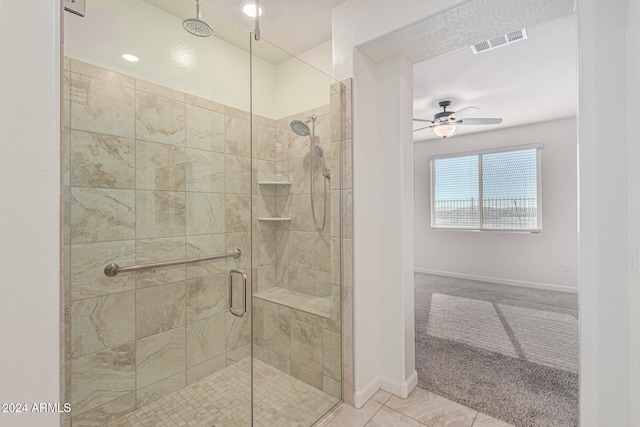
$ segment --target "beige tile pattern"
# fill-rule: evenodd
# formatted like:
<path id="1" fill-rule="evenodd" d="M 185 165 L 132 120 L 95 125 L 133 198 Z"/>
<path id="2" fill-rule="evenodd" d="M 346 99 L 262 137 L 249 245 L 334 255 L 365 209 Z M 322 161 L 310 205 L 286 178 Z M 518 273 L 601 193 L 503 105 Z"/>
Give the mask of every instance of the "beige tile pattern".
<path id="1" fill-rule="evenodd" d="M 385 404 L 390 408 L 398 411 L 429 426 L 438 427 L 442 426 L 451 427 L 469 427 L 473 424 L 477 411 L 471 409 L 430 392 L 420 388 L 416 388 L 407 399 L 402 399 L 396 396 L 393 397 Z"/>
<path id="2" fill-rule="evenodd" d="M 251 358 L 246 358 L 241 361 L 204 378 L 138 409 L 104 424 L 105 427 L 139 427 L 148 426 L 177 427 L 181 426 L 198 427 L 247 427 L 252 425 L 251 397 Z M 253 396 L 253 425 L 257 427 L 290 426 L 307 427 L 337 404 L 338 400 L 254 358 L 253 377 L 255 385 Z"/>
<path id="3" fill-rule="evenodd" d="M 243 268 L 249 276 L 249 286 L 272 287 L 276 284 L 307 296 L 293 304 L 272 304 L 265 312 L 270 330 L 263 329 L 263 345 L 256 344 L 254 353 L 282 372 L 290 373 L 318 392 L 323 390 L 334 398 L 341 396 L 340 341 L 340 270 L 340 193 L 329 197 L 327 227 L 323 233 L 316 232 L 309 214 L 309 139 L 299 138 L 288 129 L 291 119 L 317 114 L 316 138 L 332 171 L 331 191 L 340 191 L 341 141 L 337 135 L 342 109 L 327 105 L 276 121 L 223 105 L 79 61 L 67 60 L 69 71 L 65 73 L 64 150 L 66 222 L 68 265 L 72 280 L 65 281 L 68 341 L 66 360 L 70 383 L 79 385 L 75 398 L 83 412 L 73 411 L 73 426 L 97 425 L 163 398 L 251 355 L 250 313 L 240 320 L 226 312 L 228 301 L 227 275 L 230 268 Z M 205 256 L 240 249 L 246 254 L 251 253 L 251 224 L 253 228 L 254 271 L 247 257 L 150 270 L 108 278 L 101 272 L 107 263 L 115 262 L 122 266 Z M 295 213 L 296 224 L 259 223 L 251 214 L 271 216 Z M 123 364 L 116 369 L 108 366 L 125 346 L 132 347 L 133 386 L 130 379 L 132 365 Z M 94 384 L 101 389 L 92 391 L 88 365 L 104 360 L 104 378 Z M 296 181 L 288 186 L 257 186 L 258 179 Z M 316 190 L 324 185 L 316 162 Z M 114 384 L 114 375 L 122 375 L 122 384 Z M 253 123 L 254 141 L 251 147 L 250 119 Z M 330 100 L 342 102 L 342 91 Z"/>
<path id="4" fill-rule="evenodd" d="M 318 427 L 387 427 L 391 426 L 424 427 L 515 427 L 510 424 L 499 420 L 417 387 L 412 392 L 405 400 L 380 389 L 361 409 L 357 409 L 343 402 L 313 426 Z"/>

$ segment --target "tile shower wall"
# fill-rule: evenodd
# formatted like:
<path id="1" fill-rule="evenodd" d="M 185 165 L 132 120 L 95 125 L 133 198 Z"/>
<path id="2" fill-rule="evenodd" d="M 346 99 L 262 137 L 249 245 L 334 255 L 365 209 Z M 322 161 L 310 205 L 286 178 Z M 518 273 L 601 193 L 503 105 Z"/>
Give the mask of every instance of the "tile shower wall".
<path id="1" fill-rule="evenodd" d="M 64 87 L 65 233 L 65 276 L 66 378 L 67 402 L 72 403 L 72 426 L 99 425 L 158 399 L 250 355 L 250 313 L 241 319 L 227 312 L 228 270 L 239 267 L 250 273 L 250 182 L 251 154 L 249 113 L 75 60 L 65 59 Z M 106 277 L 102 269 L 112 262 L 124 266 L 228 253 L 239 247 L 245 255 L 239 259 L 220 260 Z"/>
<path id="2" fill-rule="evenodd" d="M 293 300 L 302 301 L 301 305 L 258 298 L 254 299 L 254 353 L 257 358 L 337 398 L 342 396 L 341 325 L 341 209 L 343 118 L 344 85 L 336 84 L 330 88 L 331 104 L 275 121 L 258 120 L 253 130 L 257 140 L 257 155 L 254 159 L 254 180 L 257 208 L 254 212 L 254 238 L 258 243 L 254 245 L 254 292 L 258 295 L 276 287 L 296 294 Z M 314 144 L 323 148 L 327 168 L 331 169 L 331 178 L 327 186 L 326 226 L 321 233 L 316 230 L 311 214 L 310 199 L 310 139 L 295 134 L 290 127 L 291 120 L 302 120 L 312 115 L 316 115 Z M 324 179 L 322 175 L 322 159 L 314 157 L 314 198 L 316 217 L 320 225 L 323 221 L 324 191 Z M 323 316 L 306 311 L 304 306 L 325 299 L 329 310 Z M 256 220 L 260 217 L 280 217 L 291 218 L 290 222 L 271 222 Z M 290 182 L 290 185 L 259 184 L 259 182 Z"/>

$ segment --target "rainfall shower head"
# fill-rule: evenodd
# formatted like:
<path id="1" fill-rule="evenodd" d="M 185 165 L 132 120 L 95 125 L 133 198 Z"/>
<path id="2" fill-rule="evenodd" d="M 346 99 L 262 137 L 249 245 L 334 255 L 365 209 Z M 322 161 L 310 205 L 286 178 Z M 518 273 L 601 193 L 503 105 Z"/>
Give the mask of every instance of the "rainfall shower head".
<path id="1" fill-rule="evenodd" d="M 291 129 L 298 135 L 301 136 L 309 136 L 310 134 L 310 129 L 308 125 L 304 122 L 300 120 L 293 120 L 290 124 Z"/>
<path id="2" fill-rule="evenodd" d="M 293 120 L 290 124 L 291 129 L 299 136 L 309 136 L 311 132 L 308 123 L 311 122 L 316 122 L 317 116 L 313 115 L 308 117 L 304 120 Z"/>
<path id="3" fill-rule="evenodd" d="M 196 18 L 188 18 L 183 21 L 183 26 L 185 30 L 194 35 L 200 37 L 208 37 L 212 35 L 213 31 L 212 27 L 201 19 L 200 8 L 199 0 L 196 0 Z"/>

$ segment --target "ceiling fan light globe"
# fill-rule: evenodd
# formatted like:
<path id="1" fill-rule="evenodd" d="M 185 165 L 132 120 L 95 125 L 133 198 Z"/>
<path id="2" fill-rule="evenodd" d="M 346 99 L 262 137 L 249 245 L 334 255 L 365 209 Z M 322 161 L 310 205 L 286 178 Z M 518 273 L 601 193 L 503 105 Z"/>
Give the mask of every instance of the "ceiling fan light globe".
<path id="1" fill-rule="evenodd" d="M 437 126 L 433 128 L 436 135 L 443 138 L 446 138 L 454 135 L 456 131 L 456 127 L 455 124 L 442 124 L 444 125 Z"/>

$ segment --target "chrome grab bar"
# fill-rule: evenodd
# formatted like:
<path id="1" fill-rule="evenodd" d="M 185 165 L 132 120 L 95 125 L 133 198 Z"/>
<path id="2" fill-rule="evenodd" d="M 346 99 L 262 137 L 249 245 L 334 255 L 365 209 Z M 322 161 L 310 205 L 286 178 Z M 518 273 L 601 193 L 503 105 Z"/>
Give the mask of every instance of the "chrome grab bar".
<path id="1" fill-rule="evenodd" d="M 229 276 L 229 310 L 234 316 L 241 317 L 246 313 L 247 309 L 247 275 L 241 270 L 231 270 Z M 236 310 L 233 306 L 233 277 L 234 273 L 242 275 L 243 280 L 243 306 L 242 311 Z"/>
<path id="2" fill-rule="evenodd" d="M 118 264 L 113 263 L 106 266 L 104 270 L 105 275 L 111 277 L 115 276 L 120 273 L 138 271 L 156 268 L 163 267 L 194 263 L 204 261 L 220 259 L 233 257 L 237 258 L 241 256 L 241 249 L 236 249 L 231 253 L 204 257 L 173 261 L 163 262 L 125 267 L 119 267 Z"/>

